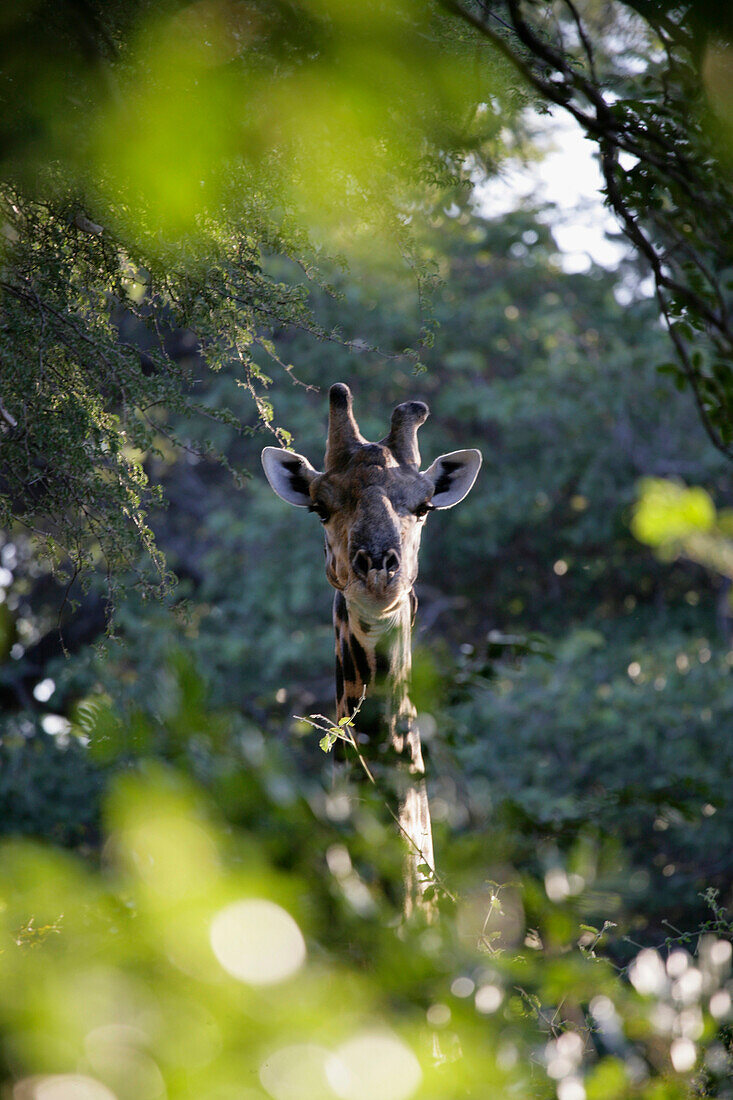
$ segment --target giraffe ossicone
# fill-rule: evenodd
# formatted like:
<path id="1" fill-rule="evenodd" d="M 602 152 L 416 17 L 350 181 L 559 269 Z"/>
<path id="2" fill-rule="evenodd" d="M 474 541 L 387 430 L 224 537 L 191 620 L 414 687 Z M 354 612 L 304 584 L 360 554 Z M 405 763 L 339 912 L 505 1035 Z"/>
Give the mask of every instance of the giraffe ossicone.
<path id="1" fill-rule="evenodd" d="M 352 395 L 347 385 L 335 384 L 330 390 L 328 435 L 323 472 L 318 472 L 302 454 L 269 446 L 262 451 L 263 469 L 274 492 L 288 503 L 315 511 L 324 527 L 327 577 L 335 592 L 333 615 L 336 640 L 336 694 L 338 719 L 352 715 L 365 691 L 383 696 L 383 734 L 372 738 L 374 754 L 392 748 L 398 755 L 397 779 L 400 828 L 408 841 L 407 910 L 417 901 L 432 876 L 420 867 L 434 868 L 431 826 L 416 713 L 409 698 L 412 623 L 416 606 L 413 588 L 418 575 L 418 555 L 423 526 L 429 511 L 452 508 L 472 489 L 481 464 L 481 453 L 476 448 L 443 454 L 421 473 L 417 432 L 430 413 L 423 401 L 404 402 L 394 409 L 389 433 L 378 443 L 370 443 L 361 435 L 353 411 Z"/>

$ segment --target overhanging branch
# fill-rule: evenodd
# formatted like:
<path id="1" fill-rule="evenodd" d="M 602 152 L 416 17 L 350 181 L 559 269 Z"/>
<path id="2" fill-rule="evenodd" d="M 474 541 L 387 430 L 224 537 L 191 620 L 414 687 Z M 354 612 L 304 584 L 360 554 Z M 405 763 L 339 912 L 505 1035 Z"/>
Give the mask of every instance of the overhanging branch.
<path id="1" fill-rule="evenodd" d="M 666 77 L 661 82 L 660 103 L 650 100 L 648 113 L 640 113 L 637 101 L 611 97 L 600 81 L 589 34 L 574 0 L 563 0 L 580 40 L 581 52 L 577 59 L 534 25 L 524 12 L 522 0 L 504 0 L 501 19 L 490 0 L 482 0 L 477 9 L 454 0 L 440 0 L 444 9 L 475 29 L 511 63 L 518 75 L 544 99 L 568 112 L 598 146 L 606 197 L 629 241 L 650 267 L 661 312 L 670 333 L 682 374 L 692 389 L 702 423 L 713 445 L 729 458 L 733 458 L 733 426 L 728 415 L 733 398 L 733 336 L 725 287 L 717 273 L 733 266 L 727 241 L 733 197 L 716 168 L 714 158 L 703 134 L 697 132 L 684 89 L 673 100 Z M 709 339 L 730 378 L 730 387 L 704 374 L 701 356 L 691 355 L 688 345 L 691 338 Z M 639 186 L 620 166 L 621 153 L 631 154 L 649 175 Z M 697 248 L 685 235 L 691 228 L 685 222 L 698 219 L 704 210 L 706 238 Z M 680 47 L 680 28 L 670 44 L 668 28 L 653 27 L 664 37 L 669 66 L 683 66 L 674 59 L 673 50 Z M 644 187 L 659 189 L 661 211 L 644 206 Z M 700 337 L 683 337 L 677 325 L 679 321 L 691 322 Z M 548 5 L 533 4 L 533 10 L 544 10 Z"/>

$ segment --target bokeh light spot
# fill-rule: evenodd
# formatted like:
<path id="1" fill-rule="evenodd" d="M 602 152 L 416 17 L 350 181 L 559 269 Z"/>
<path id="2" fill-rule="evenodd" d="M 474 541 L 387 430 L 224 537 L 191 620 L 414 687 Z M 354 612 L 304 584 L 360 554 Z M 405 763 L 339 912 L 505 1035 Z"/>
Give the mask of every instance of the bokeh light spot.
<path id="1" fill-rule="evenodd" d="M 328 1050 L 315 1044 L 294 1044 L 274 1052 L 261 1066 L 259 1073 L 260 1081 L 267 1092 L 276 1100 L 321 1100 L 331 1092 L 326 1077 L 326 1065 L 331 1053 Z"/>
<path id="2" fill-rule="evenodd" d="M 499 986 L 489 983 L 481 986 L 477 991 L 475 997 L 475 1005 L 478 1012 L 486 1015 L 491 1014 L 499 1008 L 503 998 L 503 992 Z"/>
<path id="3" fill-rule="evenodd" d="M 677 1038 L 672 1043 L 670 1049 L 670 1057 L 674 1070 L 679 1073 L 683 1073 L 687 1072 L 693 1068 L 697 1057 L 695 1044 L 689 1038 Z"/>
<path id="4" fill-rule="evenodd" d="M 643 995 L 649 995 L 653 994 L 660 995 L 665 991 L 667 984 L 667 977 L 664 965 L 659 955 L 654 949 L 647 949 L 642 950 L 631 965 L 629 972 L 629 977 L 637 992 Z"/>
<path id="5" fill-rule="evenodd" d="M 422 1072 L 418 1060 L 412 1051 L 403 1041 L 393 1034 L 382 1032 L 359 1035 L 343 1044 L 329 1060 L 327 1066 L 327 1076 L 332 1089 L 341 1100 L 373 1100 L 376 1096 L 381 1100 L 406 1100 L 415 1092 L 422 1078 Z"/>
<path id="6" fill-rule="evenodd" d="M 710 947 L 710 960 L 717 968 L 729 967 L 733 953 L 730 942 L 723 940 L 719 940 Z M 714 813 L 714 808 L 710 807 Z"/>
<path id="7" fill-rule="evenodd" d="M 673 978 L 679 978 L 686 970 L 689 963 L 689 957 L 684 950 L 678 949 L 672 951 L 666 963 L 666 969 L 669 976 Z"/>
<path id="8" fill-rule="evenodd" d="M 25 1079 L 17 1084 L 13 1090 L 13 1100 L 116 1100 L 115 1094 L 98 1080 L 81 1074 L 61 1074 L 57 1075 Z"/>
<path id="9" fill-rule="evenodd" d="M 471 996 L 475 988 L 475 982 L 470 978 L 466 976 L 459 976 L 451 983 L 451 992 L 455 997 L 465 998 Z"/>
<path id="10" fill-rule="evenodd" d="M 558 1100 L 585 1100 L 586 1092 L 584 1085 L 577 1077 L 569 1076 L 559 1082 L 557 1088 L 557 1094 Z"/>
<path id="11" fill-rule="evenodd" d="M 434 1028 L 439 1028 L 447 1026 L 451 1019 L 451 1012 L 449 1007 L 442 1003 L 437 1003 L 430 1006 L 427 1010 L 426 1015 L 428 1024 Z"/>
<path id="12" fill-rule="evenodd" d="M 35 699 L 42 703 L 47 702 L 54 693 L 56 685 L 54 681 L 49 678 L 45 678 L 36 684 L 33 690 L 33 695 Z"/>
<path id="13" fill-rule="evenodd" d="M 255 985 L 269 985 L 288 979 L 302 966 L 306 956 L 305 942 L 297 923 L 283 908 L 266 899 L 246 899 L 228 905 L 214 916 L 210 930 L 210 942 L 217 960 L 228 973 L 239 980 Z"/>
<path id="14" fill-rule="evenodd" d="M 716 1019 L 720 1019 L 726 1017 L 730 1013 L 732 1004 L 730 995 L 727 990 L 717 990 L 710 999 L 709 1006 L 711 1015 Z"/>

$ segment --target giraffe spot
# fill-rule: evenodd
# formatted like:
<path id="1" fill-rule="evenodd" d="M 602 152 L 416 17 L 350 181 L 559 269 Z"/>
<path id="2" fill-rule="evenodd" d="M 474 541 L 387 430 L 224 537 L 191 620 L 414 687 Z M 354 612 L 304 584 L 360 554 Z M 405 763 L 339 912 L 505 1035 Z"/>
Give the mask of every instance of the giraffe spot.
<path id="1" fill-rule="evenodd" d="M 389 674 L 390 664 L 388 654 L 381 650 L 376 652 L 376 672 L 379 677 L 385 677 Z"/>
<path id="2" fill-rule="evenodd" d="M 348 621 L 348 613 L 345 598 L 341 592 L 336 592 L 334 607 L 337 620 L 344 623 Z"/>
<path id="3" fill-rule="evenodd" d="M 364 649 L 356 637 L 352 636 L 351 641 L 351 647 L 359 676 L 364 684 L 368 684 L 371 678 L 371 669 L 366 651 Z"/>
<path id="4" fill-rule="evenodd" d="M 371 625 L 363 620 L 359 620 L 359 626 L 361 630 L 364 634 L 368 634 L 371 629 Z"/>
<path id="5" fill-rule="evenodd" d="M 347 710 L 349 714 L 353 714 L 359 706 L 360 700 L 361 699 L 354 695 L 348 695 L 346 700 Z"/>
<path id="6" fill-rule="evenodd" d="M 344 682 L 343 671 L 340 659 L 337 656 L 335 669 L 336 689 L 336 694 L 337 702 L 340 702 L 343 697 L 344 691 Z"/>
<path id="7" fill-rule="evenodd" d="M 356 671 L 351 651 L 347 639 L 343 637 L 341 645 L 341 653 L 343 664 L 343 669 L 344 675 L 347 680 L 352 682 L 356 680 Z"/>

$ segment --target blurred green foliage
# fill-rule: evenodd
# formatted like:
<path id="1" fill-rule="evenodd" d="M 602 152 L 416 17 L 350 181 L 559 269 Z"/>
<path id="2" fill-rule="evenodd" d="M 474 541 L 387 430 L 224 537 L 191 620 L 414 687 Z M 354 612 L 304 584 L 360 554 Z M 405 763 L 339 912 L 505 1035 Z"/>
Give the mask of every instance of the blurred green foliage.
<path id="1" fill-rule="evenodd" d="M 633 530 L 639 540 L 655 548 L 662 557 L 667 559 L 681 556 L 701 564 L 723 576 L 729 581 L 733 580 L 733 509 L 723 509 L 717 512 L 709 494 L 700 487 L 689 488 L 681 484 L 661 479 L 645 479 L 641 483 L 632 523 Z M 733 605 L 728 591 L 727 612 L 733 614 Z"/>
<path id="2" fill-rule="evenodd" d="M 5 842 L 0 853 L 0 1067 L 13 1096 L 137 1100 L 155 1096 L 313 1100 L 465 1096 L 490 1088 L 493 1094 L 551 1097 L 561 1093 L 682 1100 L 694 1079 L 709 1095 L 728 1096 L 724 1021 L 730 958 L 730 926 L 719 908 L 707 934 L 670 948 L 668 967 L 655 951 L 642 952 L 632 963 L 628 985 L 596 951 L 606 931 L 587 923 L 584 890 L 589 854 L 546 875 L 544 891 L 536 882 L 492 882 L 461 853 L 445 858 L 447 877 L 461 884 L 455 903 L 441 898 L 441 921 L 430 927 L 417 920 L 401 927 L 388 889 L 400 865 L 399 841 L 378 812 L 378 796 L 339 804 L 338 792 L 301 797 L 290 783 L 292 766 L 254 742 L 235 715 L 205 709 L 198 679 L 180 663 L 169 671 L 178 692 L 164 723 L 146 720 L 150 744 L 173 755 L 178 768 L 147 760 L 116 780 L 106 800 L 104 842 L 98 868 L 34 842 Z M 185 753 L 194 758 L 208 732 L 227 729 L 228 761 L 221 757 L 203 795 L 180 770 Z M 127 749 L 129 735 L 107 706 L 81 720 L 91 745 L 109 751 L 113 728 Z M 178 734 L 199 728 L 199 747 Z"/>
<path id="3" fill-rule="evenodd" d="M 701 488 L 690 489 L 662 479 L 648 479 L 642 483 L 642 493 L 633 518 L 632 529 L 641 542 L 657 547 L 685 541 L 694 532 L 709 533 L 715 524 L 715 507 L 709 494 Z"/>
<path id="4" fill-rule="evenodd" d="M 0 857 L 0 1056 L 6 1092 L 16 1100 L 120 1100 L 162 1096 L 292 1100 L 522 1095 L 573 1100 L 731 1096 L 729 977 L 731 632 L 725 587 L 701 569 L 725 550 L 729 477 L 668 367 L 665 338 L 636 263 L 566 275 L 543 208 L 492 218 L 476 209 L 468 183 L 522 137 L 517 115 L 529 96 L 499 53 L 437 4 L 94 3 L 28 1 L 1 15 L 2 224 L 0 641 L 0 828 L 10 839 Z M 381 797 L 323 759 L 317 737 L 291 716 L 330 708 L 332 634 L 315 520 L 282 507 L 254 471 L 265 430 L 320 462 L 325 428 L 323 388 L 348 378 L 366 436 L 383 436 L 392 404 L 415 396 L 429 401 L 433 417 L 421 432 L 423 457 L 478 444 L 486 456 L 480 482 L 461 510 L 431 520 L 422 555 L 414 683 L 430 776 L 442 889 L 436 927 L 399 922 L 401 850 Z M 710 294 L 691 248 L 727 256 L 728 184 L 710 158 L 690 227 L 659 196 L 666 185 L 642 159 L 623 183 L 634 210 L 665 215 L 658 239 L 695 293 Z M 619 97 L 618 124 L 658 114 L 662 87 L 680 121 L 704 58 L 672 51 L 673 86 L 661 50 L 645 57 L 644 100 L 598 5 L 587 9 L 601 24 L 599 63 Z M 703 353 L 692 368 L 717 431 L 727 432 L 728 362 Z M 253 966 L 288 954 L 299 963 L 281 982 L 252 980 Z M 710 143 L 695 99 L 683 153 L 697 159 Z M 684 293 L 668 305 L 687 344 L 699 333 Z M 104 639 L 107 599 L 119 581 L 129 588 Z M 35 552 L 40 543 L 63 576 L 59 586 Z M 669 5 L 619 5 L 654 19 Z M 658 561 L 631 533 L 669 552 Z M 671 248 L 678 223 L 687 245 Z"/>
<path id="5" fill-rule="evenodd" d="M 280 206 L 279 215 L 338 235 L 384 219 L 388 198 L 452 174 L 470 149 L 481 156 L 500 146 L 497 132 L 527 95 L 520 92 L 505 60 L 434 4 L 404 0 L 388 5 L 370 2 L 356 6 L 336 0 L 305 0 L 291 4 L 243 3 L 229 0 L 100 2 L 96 0 L 25 0 L 6 14 L 1 28 L 7 65 L 0 90 L 8 110 L 2 153 L 3 172 L 38 196 L 65 190 L 103 210 L 128 240 L 167 252 L 175 241 L 214 239 L 230 208 L 243 207 L 254 217 L 248 233 L 255 240 L 261 225 L 257 214 Z M 238 190 L 250 192 L 238 200 L 231 183 L 236 176 Z"/>

